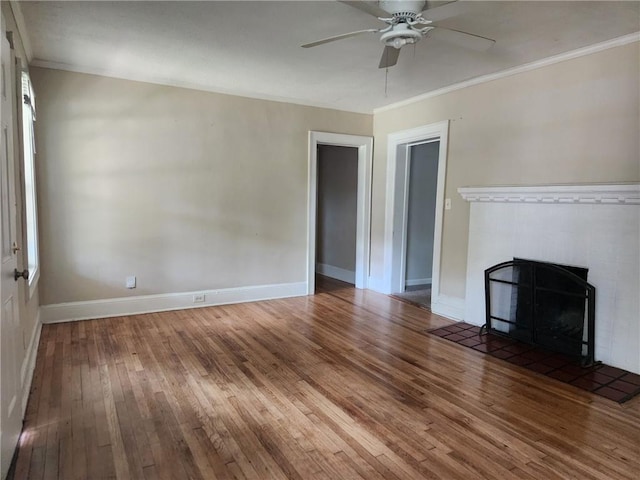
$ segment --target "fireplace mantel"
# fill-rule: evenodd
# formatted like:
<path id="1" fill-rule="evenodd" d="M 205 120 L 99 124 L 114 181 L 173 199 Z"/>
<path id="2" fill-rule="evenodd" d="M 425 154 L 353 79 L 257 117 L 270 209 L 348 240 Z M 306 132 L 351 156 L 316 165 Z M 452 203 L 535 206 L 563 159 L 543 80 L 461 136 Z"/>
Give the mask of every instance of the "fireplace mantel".
<path id="1" fill-rule="evenodd" d="M 600 184 L 566 185 L 520 186 L 462 187 L 458 189 L 459 194 L 466 200 L 470 202 L 534 203 L 588 204 L 627 205 L 640 205 L 640 183 L 626 183 L 622 184 Z"/>
<path id="2" fill-rule="evenodd" d="M 470 203 L 470 216 L 464 320 L 469 323 L 481 326 L 485 321 L 484 270 L 496 264 L 518 258 L 525 258 L 545 262 L 589 268 L 589 282 L 597 288 L 595 314 L 595 352 L 597 360 L 640 374 L 640 295 L 640 182 L 614 184 L 521 186 L 467 187 L 458 189 L 461 196 Z"/>

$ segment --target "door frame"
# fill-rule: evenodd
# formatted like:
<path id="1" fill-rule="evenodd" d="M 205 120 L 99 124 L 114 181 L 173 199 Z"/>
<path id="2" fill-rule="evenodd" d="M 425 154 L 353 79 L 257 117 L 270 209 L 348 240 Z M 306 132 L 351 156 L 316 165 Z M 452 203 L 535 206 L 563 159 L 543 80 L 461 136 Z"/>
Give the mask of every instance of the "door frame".
<path id="1" fill-rule="evenodd" d="M 387 175 L 385 216 L 384 283 L 385 293 L 389 294 L 401 292 L 404 286 L 403 274 L 405 270 L 409 167 L 410 163 L 410 146 L 432 141 L 439 141 L 438 170 L 436 194 L 432 282 L 432 304 L 439 296 L 444 202 L 449 121 L 447 120 L 390 134 L 387 140 Z"/>
<path id="2" fill-rule="evenodd" d="M 356 258 L 355 287 L 361 289 L 367 288 L 369 273 L 370 239 L 371 182 L 373 150 L 373 138 L 371 137 L 313 131 L 309 131 L 308 174 L 308 216 L 307 239 L 307 294 L 312 295 L 315 291 L 316 237 L 317 207 L 317 170 L 318 166 L 317 151 L 318 145 L 340 146 L 357 148 L 358 152 L 357 212 L 356 239 Z"/>

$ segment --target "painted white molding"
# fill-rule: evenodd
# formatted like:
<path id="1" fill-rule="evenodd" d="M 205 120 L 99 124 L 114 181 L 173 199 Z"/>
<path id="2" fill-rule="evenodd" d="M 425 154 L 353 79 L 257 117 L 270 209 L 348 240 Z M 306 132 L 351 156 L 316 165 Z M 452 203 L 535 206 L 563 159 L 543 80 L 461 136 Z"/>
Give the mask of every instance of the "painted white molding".
<path id="1" fill-rule="evenodd" d="M 22 392 L 21 409 L 23 419 L 25 415 L 36 362 L 38 348 L 41 334 L 42 326 L 40 310 L 38 310 L 35 323 L 29 344 L 27 348 L 21 369 L 21 384 Z"/>
<path id="2" fill-rule="evenodd" d="M 463 321 L 465 317 L 465 301 L 464 299 L 441 294 L 436 297 L 432 296 L 431 309 L 432 313 L 452 320 Z"/>
<path id="3" fill-rule="evenodd" d="M 325 276 L 343 281 L 348 283 L 355 284 L 356 272 L 344 269 L 334 266 L 326 264 L 318 263 L 316 265 L 316 272 Z"/>
<path id="4" fill-rule="evenodd" d="M 371 218 L 371 197 L 373 146 L 373 138 L 371 137 L 313 131 L 309 131 L 308 174 L 308 207 L 307 230 L 307 292 L 310 296 L 315 290 L 317 199 L 317 153 L 318 145 L 328 145 L 352 147 L 358 149 L 358 171 L 356 237 L 356 256 L 355 287 L 361 289 L 368 288 L 369 269 Z"/>
<path id="5" fill-rule="evenodd" d="M 214 290 L 127 297 L 91 301 L 73 302 L 40 306 L 43 324 L 120 316 L 221 305 L 302 296 L 307 295 L 307 287 L 306 282 L 231 288 Z M 204 302 L 194 303 L 194 295 L 204 295 Z"/>
<path id="6" fill-rule="evenodd" d="M 418 279 L 408 279 L 405 281 L 405 285 L 408 286 L 412 286 L 430 284 L 432 283 L 432 278 L 420 278 Z"/>
<path id="7" fill-rule="evenodd" d="M 379 113 L 410 105 L 431 98 L 446 94 L 469 87 L 485 83 L 541 68 L 613 48 L 629 44 L 640 41 L 640 31 L 627 35 L 586 47 L 581 48 L 501 71 L 494 73 L 481 76 L 465 81 L 425 93 L 414 97 L 381 107 L 373 109 L 374 115 Z"/>
<path id="8" fill-rule="evenodd" d="M 524 203 L 599 204 L 640 205 L 640 183 L 631 183 L 627 184 L 601 184 L 567 185 L 523 186 L 470 187 L 457 188 L 459 193 L 468 202 L 491 202 Z"/>
<path id="9" fill-rule="evenodd" d="M 407 182 L 406 173 L 410 145 L 432 141 L 440 141 L 438 163 L 434 232 L 432 279 L 432 298 L 437 298 L 439 294 L 440 264 L 441 255 L 445 184 L 448 144 L 449 120 L 389 134 L 387 142 L 387 173 L 385 217 L 384 256 L 384 275 L 382 293 L 390 294 L 403 291 L 404 282 L 404 257 L 406 253 L 406 208 L 401 204 L 406 197 Z M 375 284 L 380 284 L 379 279 Z"/>

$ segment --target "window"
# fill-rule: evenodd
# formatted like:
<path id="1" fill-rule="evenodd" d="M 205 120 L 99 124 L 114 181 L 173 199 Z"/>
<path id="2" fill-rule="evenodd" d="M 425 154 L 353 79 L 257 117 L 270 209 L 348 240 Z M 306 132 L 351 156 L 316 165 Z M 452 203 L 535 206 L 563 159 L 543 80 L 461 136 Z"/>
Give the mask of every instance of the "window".
<path id="1" fill-rule="evenodd" d="M 26 242 L 27 246 L 25 262 L 29 271 L 29 295 L 31 295 L 39 277 L 39 259 L 36 192 L 35 177 L 35 147 L 34 124 L 36 118 L 35 111 L 35 97 L 29 76 L 26 72 L 22 72 L 22 129 L 24 172 L 24 212 L 26 232 Z"/>

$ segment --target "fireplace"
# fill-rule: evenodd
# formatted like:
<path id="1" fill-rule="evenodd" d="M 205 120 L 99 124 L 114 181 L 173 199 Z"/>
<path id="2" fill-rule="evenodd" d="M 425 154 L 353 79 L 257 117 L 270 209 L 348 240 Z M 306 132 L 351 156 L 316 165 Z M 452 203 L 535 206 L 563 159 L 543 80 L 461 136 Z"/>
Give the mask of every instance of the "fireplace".
<path id="1" fill-rule="evenodd" d="M 595 361 L 595 288 L 586 281 L 588 272 L 586 268 L 515 258 L 513 260 L 497 264 L 485 270 L 485 286 L 486 328 L 489 333 L 502 335 L 568 355 L 580 360 L 583 365 L 592 365 Z"/>
<path id="2" fill-rule="evenodd" d="M 597 287 L 597 303 L 595 307 L 595 358 L 607 364 L 640 374 L 640 322 L 638 316 L 640 309 L 640 193 L 640 182 L 631 184 L 468 187 L 458 189 L 463 198 L 468 201 L 470 210 L 466 276 L 463 298 L 451 295 L 447 300 L 454 316 L 478 327 L 486 323 L 485 281 L 484 273 L 490 266 L 515 258 L 539 259 L 557 264 L 588 266 L 588 282 Z M 455 310 L 458 298 L 460 309 Z"/>

